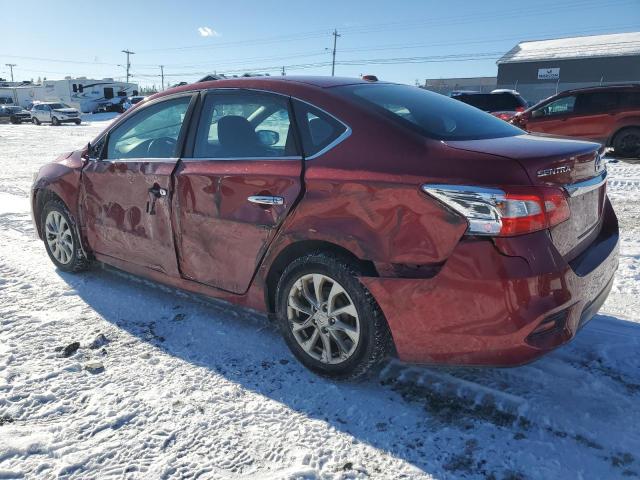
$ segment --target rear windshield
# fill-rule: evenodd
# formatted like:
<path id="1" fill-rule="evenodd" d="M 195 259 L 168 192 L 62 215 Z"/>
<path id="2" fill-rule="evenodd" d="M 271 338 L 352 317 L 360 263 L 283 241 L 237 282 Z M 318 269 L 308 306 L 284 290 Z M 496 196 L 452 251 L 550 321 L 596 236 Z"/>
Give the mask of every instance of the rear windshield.
<path id="1" fill-rule="evenodd" d="M 443 140 L 467 140 L 506 137 L 524 134 L 523 131 L 491 115 L 449 97 L 412 86 L 389 84 L 375 84 L 371 85 L 353 85 L 337 87 L 336 90 L 361 104 L 371 108 L 399 123 L 419 132 L 428 137 Z"/>
<path id="2" fill-rule="evenodd" d="M 497 93 L 493 94 L 463 94 L 452 97 L 458 100 L 488 112 L 505 111 L 513 111 L 520 107 L 525 107 L 526 103 L 515 95 L 507 93 Z"/>

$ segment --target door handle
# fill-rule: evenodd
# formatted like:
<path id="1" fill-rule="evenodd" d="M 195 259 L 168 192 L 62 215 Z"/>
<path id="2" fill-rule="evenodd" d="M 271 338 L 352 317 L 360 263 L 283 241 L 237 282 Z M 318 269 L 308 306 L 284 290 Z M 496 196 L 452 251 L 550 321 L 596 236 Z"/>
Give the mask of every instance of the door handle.
<path id="1" fill-rule="evenodd" d="M 261 205 L 284 205 L 284 198 L 279 196 L 256 195 L 254 196 L 249 196 L 247 199 L 249 202 Z"/>
<path id="2" fill-rule="evenodd" d="M 148 190 L 150 192 L 149 193 L 153 194 L 156 198 L 165 197 L 167 194 L 167 190 L 156 185 Z"/>

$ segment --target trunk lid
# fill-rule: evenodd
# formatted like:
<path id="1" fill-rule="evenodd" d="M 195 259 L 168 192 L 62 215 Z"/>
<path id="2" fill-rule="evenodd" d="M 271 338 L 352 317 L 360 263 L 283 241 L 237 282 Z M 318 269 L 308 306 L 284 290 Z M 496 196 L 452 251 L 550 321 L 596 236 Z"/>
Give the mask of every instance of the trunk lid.
<path id="1" fill-rule="evenodd" d="M 596 143 L 566 139 L 557 137 L 527 134 L 510 137 L 479 140 L 446 142 L 450 147 L 495 155 L 513 159 L 525 169 L 533 185 L 561 187 L 567 191 L 571 215 L 568 220 L 550 229 L 552 242 L 568 262 L 583 252 L 597 236 L 601 227 L 601 220 L 606 192 L 606 183 L 598 186 L 599 182 L 606 174 L 601 154 L 601 145 Z M 496 183 L 500 184 L 499 176 Z"/>

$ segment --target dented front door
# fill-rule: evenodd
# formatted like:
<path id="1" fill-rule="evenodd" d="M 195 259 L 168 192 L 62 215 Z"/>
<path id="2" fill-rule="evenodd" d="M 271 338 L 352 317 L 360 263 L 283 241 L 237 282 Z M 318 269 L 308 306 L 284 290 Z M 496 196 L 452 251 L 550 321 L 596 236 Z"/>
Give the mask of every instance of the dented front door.
<path id="1" fill-rule="evenodd" d="M 184 126 L 192 95 L 171 98 L 154 103 L 142 108 L 110 131 L 102 149 L 101 158 L 87 162 L 82 174 L 82 194 L 83 222 L 90 248 L 95 252 L 174 276 L 179 276 L 173 235 L 171 204 L 172 190 L 172 175 L 178 161 Z"/>

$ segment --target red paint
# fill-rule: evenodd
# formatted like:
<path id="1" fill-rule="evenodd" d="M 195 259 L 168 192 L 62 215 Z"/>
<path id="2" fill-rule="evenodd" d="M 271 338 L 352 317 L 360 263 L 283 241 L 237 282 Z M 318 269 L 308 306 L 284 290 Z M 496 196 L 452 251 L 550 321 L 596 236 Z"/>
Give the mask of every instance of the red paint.
<path id="1" fill-rule="evenodd" d="M 351 128 L 351 136 L 327 152 L 312 160 L 183 160 L 120 162 L 88 161 L 80 150 L 43 168 L 35 184 L 34 213 L 38 215 L 38 196 L 48 190 L 61 197 L 77 220 L 87 250 L 103 263 L 180 288 L 264 311 L 269 308 L 267 279 L 273 264 L 286 249 L 301 242 L 323 242 L 337 246 L 374 265 L 378 275 L 362 279 L 385 313 L 400 359 L 416 362 L 493 365 L 510 365 L 524 363 L 569 340 L 577 332 L 582 311 L 607 287 L 617 263 L 617 222 L 603 189 L 594 191 L 593 198 L 567 200 L 572 211 L 569 219 L 551 228 L 524 235 L 491 239 L 465 236 L 467 221 L 420 190 L 423 183 L 440 183 L 511 187 L 557 187 L 593 176 L 598 145 L 523 135 L 501 139 L 447 142 L 428 139 L 333 93 L 334 86 L 364 81 L 348 79 L 285 78 L 250 78 L 192 84 L 160 94 L 128 111 L 124 119 L 155 100 L 171 93 L 220 88 L 252 88 L 290 95 L 330 112 Z M 534 341 L 526 339 L 548 316 L 567 310 L 566 323 L 561 330 Z M 266 207 L 247 202 L 249 195 L 283 196 L 285 204 Z M 568 164 L 571 170 L 539 178 L 538 169 Z M 164 187 L 168 196 L 153 201 L 149 188 Z M 580 210 L 596 212 L 595 226 L 586 224 Z"/>

